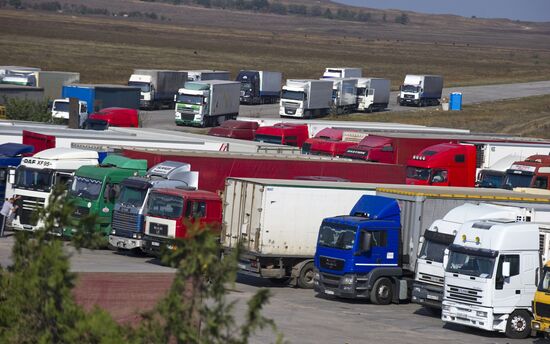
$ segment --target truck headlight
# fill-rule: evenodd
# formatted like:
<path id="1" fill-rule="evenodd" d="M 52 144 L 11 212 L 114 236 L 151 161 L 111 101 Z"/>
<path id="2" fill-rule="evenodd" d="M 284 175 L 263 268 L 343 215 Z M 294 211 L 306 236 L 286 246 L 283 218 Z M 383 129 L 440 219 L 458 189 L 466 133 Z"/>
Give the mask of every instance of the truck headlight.
<path id="1" fill-rule="evenodd" d="M 448 305 L 443 304 L 442 306 L 442 310 L 445 311 L 446 311 L 450 310 L 450 306 Z"/>
<path id="2" fill-rule="evenodd" d="M 112 235 L 115 235 L 116 234 L 116 230 L 113 229 L 111 232 Z"/>
<path id="3" fill-rule="evenodd" d="M 138 233 L 133 233 L 132 237 L 135 239 L 140 239 L 142 238 L 142 234 Z"/>
<path id="4" fill-rule="evenodd" d="M 355 280 L 355 277 L 353 276 L 343 276 L 341 280 L 341 284 L 346 285 L 350 285 L 354 284 Z"/>
<path id="5" fill-rule="evenodd" d="M 487 316 L 487 312 L 483 311 L 476 311 L 476 315 L 479 317 L 485 317 Z"/>
<path id="6" fill-rule="evenodd" d="M 535 330 L 540 330 L 540 323 L 538 322 L 532 322 L 532 328 Z"/>

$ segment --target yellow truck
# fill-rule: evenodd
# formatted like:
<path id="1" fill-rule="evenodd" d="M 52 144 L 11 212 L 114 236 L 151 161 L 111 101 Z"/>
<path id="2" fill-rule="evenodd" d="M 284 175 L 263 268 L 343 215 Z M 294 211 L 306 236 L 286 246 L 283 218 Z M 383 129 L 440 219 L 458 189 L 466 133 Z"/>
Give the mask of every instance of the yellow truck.
<path id="1" fill-rule="evenodd" d="M 550 261 L 548 261 L 544 267 L 541 275 L 542 277 L 539 283 L 533 302 L 533 310 L 534 320 L 532 320 L 532 330 L 538 332 L 542 332 L 546 338 L 550 338 Z"/>

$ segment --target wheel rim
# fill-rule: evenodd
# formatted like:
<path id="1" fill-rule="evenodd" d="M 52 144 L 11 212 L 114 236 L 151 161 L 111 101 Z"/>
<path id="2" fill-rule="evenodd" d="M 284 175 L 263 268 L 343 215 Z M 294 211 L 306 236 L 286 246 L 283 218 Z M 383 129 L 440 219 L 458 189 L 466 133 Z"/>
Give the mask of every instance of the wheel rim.
<path id="1" fill-rule="evenodd" d="M 527 326 L 526 320 L 522 317 L 517 315 L 513 317 L 511 321 L 512 329 L 516 332 L 524 332 Z"/>
<path id="2" fill-rule="evenodd" d="M 378 294 L 379 298 L 383 299 L 387 299 L 389 295 L 389 287 L 385 285 L 381 285 L 378 289 Z"/>
<path id="3" fill-rule="evenodd" d="M 309 269 L 311 270 L 307 270 L 305 274 L 303 279 L 306 284 L 312 284 L 313 282 L 314 277 L 314 273 L 313 269 Z"/>

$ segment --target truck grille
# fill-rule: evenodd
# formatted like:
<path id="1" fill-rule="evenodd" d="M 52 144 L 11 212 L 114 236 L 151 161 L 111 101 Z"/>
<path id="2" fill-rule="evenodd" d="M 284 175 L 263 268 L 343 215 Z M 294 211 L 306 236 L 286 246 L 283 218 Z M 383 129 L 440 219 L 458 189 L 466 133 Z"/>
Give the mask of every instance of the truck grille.
<path id="1" fill-rule="evenodd" d="M 141 232 L 141 223 L 139 214 L 135 214 L 118 211 L 114 211 L 113 215 L 112 224 L 112 228 L 117 231 Z"/>
<path id="2" fill-rule="evenodd" d="M 191 110 L 190 109 L 191 113 L 187 113 L 181 112 L 180 116 L 181 120 L 186 120 L 190 121 L 194 120 L 195 116 L 195 114 L 191 112 L 193 111 Z"/>
<path id="3" fill-rule="evenodd" d="M 550 305 L 538 302 L 536 302 L 535 305 L 535 311 L 538 316 L 550 318 Z"/>
<path id="4" fill-rule="evenodd" d="M 439 286 L 443 286 L 444 282 L 444 278 L 442 277 L 437 276 L 428 274 L 419 273 L 419 280 L 423 282 L 428 282 L 426 283 L 434 284 Z"/>
<path id="5" fill-rule="evenodd" d="M 320 259 L 320 266 L 323 268 L 333 270 L 342 270 L 344 267 L 345 262 L 344 260 L 327 257 L 321 256 Z"/>
<path id="6" fill-rule="evenodd" d="M 414 95 L 405 94 L 404 97 L 406 99 L 414 99 Z"/>
<path id="7" fill-rule="evenodd" d="M 303 143 L 302 148 L 302 153 L 305 154 L 310 154 L 311 152 L 311 144 L 309 143 Z"/>
<path id="8" fill-rule="evenodd" d="M 20 201 L 21 207 L 18 211 L 19 220 L 22 225 L 27 225 L 36 226 L 38 217 L 37 214 L 39 209 L 43 209 L 45 206 L 45 198 L 40 198 L 28 196 L 22 196 Z"/>
<path id="9" fill-rule="evenodd" d="M 79 219 L 84 217 L 88 215 L 90 211 L 90 209 L 86 207 L 79 206 L 75 208 L 72 214 L 73 217 Z"/>
<path id="10" fill-rule="evenodd" d="M 147 234 L 158 236 L 164 236 L 166 237 L 168 233 L 168 225 L 151 222 L 149 225 L 149 233 Z"/>
<path id="11" fill-rule="evenodd" d="M 323 273 L 321 271 L 322 280 L 324 285 L 329 288 L 338 288 L 340 283 L 340 276 Z"/>
<path id="12" fill-rule="evenodd" d="M 447 295 L 446 297 L 451 300 L 456 301 L 468 303 L 478 304 L 482 304 L 482 299 L 481 290 L 474 289 L 470 288 L 466 288 L 452 285 L 448 285 L 446 289 Z"/>

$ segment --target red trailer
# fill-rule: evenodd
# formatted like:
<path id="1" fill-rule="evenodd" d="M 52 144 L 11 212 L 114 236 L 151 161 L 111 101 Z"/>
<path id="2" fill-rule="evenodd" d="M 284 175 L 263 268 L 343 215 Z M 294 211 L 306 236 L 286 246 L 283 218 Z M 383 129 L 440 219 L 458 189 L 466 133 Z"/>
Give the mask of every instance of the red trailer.
<path id="1" fill-rule="evenodd" d="M 334 177 L 357 182 L 405 184 L 405 166 L 374 163 L 300 155 L 277 156 L 261 154 L 251 154 L 219 152 L 193 151 L 178 151 L 156 152 L 134 149 L 125 149 L 123 155 L 132 158 L 147 159 L 149 167 L 166 160 L 185 162 L 190 164 L 193 171 L 199 171 L 199 187 L 204 190 L 211 191 L 219 191 L 224 190 L 226 177 L 237 177 L 283 179 L 293 179 L 297 177 L 315 176 L 322 177 Z"/>

